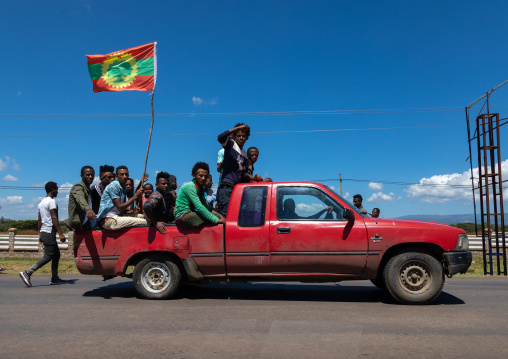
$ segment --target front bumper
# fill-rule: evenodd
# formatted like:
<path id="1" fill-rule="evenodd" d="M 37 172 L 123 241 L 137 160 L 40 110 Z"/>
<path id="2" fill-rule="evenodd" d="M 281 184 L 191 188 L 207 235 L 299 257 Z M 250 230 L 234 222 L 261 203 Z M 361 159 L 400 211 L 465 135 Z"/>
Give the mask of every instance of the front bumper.
<path id="1" fill-rule="evenodd" d="M 472 253 L 469 251 L 454 251 L 450 252 L 445 252 L 443 255 L 443 265 L 444 271 L 446 275 L 452 276 L 458 273 L 466 273 L 472 262 Z"/>

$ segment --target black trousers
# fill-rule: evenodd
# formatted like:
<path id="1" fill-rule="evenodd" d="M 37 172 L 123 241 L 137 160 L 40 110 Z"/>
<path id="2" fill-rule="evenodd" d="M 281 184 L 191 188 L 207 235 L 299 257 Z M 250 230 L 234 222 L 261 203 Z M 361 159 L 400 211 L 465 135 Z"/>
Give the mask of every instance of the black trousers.
<path id="1" fill-rule="evenodd" d="M 41 241 L 44 245 L 44 252 L 43 257 L 30 268 L 27 272 L 31 275 L 40 268 L 48 263 L 52 261 L 51 267 L 52 271 L 52 279 L 58 278 L 58 268 L 60 256 L 60 251 L 56 239 L 56 231 L 57 230 L 53 229 L 52 233 L 40 232 Z"/>

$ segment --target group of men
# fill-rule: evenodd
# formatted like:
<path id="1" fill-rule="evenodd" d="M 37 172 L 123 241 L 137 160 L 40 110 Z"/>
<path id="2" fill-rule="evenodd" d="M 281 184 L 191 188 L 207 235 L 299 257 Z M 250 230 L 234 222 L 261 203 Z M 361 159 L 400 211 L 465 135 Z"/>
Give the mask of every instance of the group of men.
<path id="1" fill-rule="evenodd" d="M 95 170 L 90 165 L 81 168 L 81 180 L 71 188 L 68 207 L 69 214 L 66 224 L 72 230 L 86 230 L 98 226 L 111 230 L 142 225 L 153 225 L 160 233 L 165 234 L 165 223 L 173 222 L 182 227 L 198 227 L 204 224 L 224 224 L 234 186 L 239 183 L 252 182 L 273 182 L 270 177 L 263 178 L 254 172 L 254 166 L 259 156 L 259 150 L 254 146 L 245 151 L 244 146 L 250 135 L 250 127 L 242 123 L 238 123 L 232 128 L 218 135 L 218 140 L 224 149 L 219 150 L 217 168 L 220 175 L 217 193 L 210 191 L 213 183 L 208 163 L 198 161 L 191 170 L 192 181 L 184 184 L 177 195 L 175 191 L 177 187 L 176 177 L 164 172 L 158 172 L 154 190 L 151 184 L 145 183 L 148 178 L 146 174 L 137 189 L 133 190 L 134 182 L 129 176 L 129 169 L 125 166 L 118 166 L 115 171 L 113 166 L 105 165 L 100 167 L 100 182 L 92 186 L 95 176 Z M 49 284 L 59 284 L 64 282 L 58 276 L 58 263 L 60 254 L 56 240 L 57 232 L 61 241 L 66 241 L 58 222 L 58 207 L 55 199 L 58 193 L 58 185 L 54 182 L 48 182 L 45 187 L 47 196 L 39 205 L 38 223 L 41 241 L 44 245 L 44 256 L 29 269 L 19 273 L 26 286 L 31 286 L 30 277 L 36 270 L 52 260 L 52 278 Z M 355 206 L 367 214 L 362 205 L 362 195 L 355 195 L 353 200 Z M 379 209 L 374 208 L 372 217 L 379 217 Z"/>
<path id="2" fill-rule="evenodd" d="M 125 166 L 118 166 L 115 171 L 113 166 L 105 165 L 100 167 L 100 182 L 92 187 L 96 171 L 90 166 L 82 166 L 81 171 L 81 180 L 70 189 L 68 209 L 69 213 L 66 224 L 70 229 L 79 230 L 91 229 L 97 225 L 105 229 L 113 230 L 140 225 L 153 225 L 160 233 L 165 234 L 165 223 L 172 222 L 184 227 L 196 227 L 206 224 L 224 224 L 233 187 L 238 183 L 264 180 L 258 175 L 254 175 L 254 165 L 259 155 L 258 148 L 250 148 L 247 153 L 243 148 L 250 135 L 250 127 L 240 122 L 235 127 L 220 134 L 218 140 L 224 149 L 219 170 L 221 177 L 218 191 L 215 195 L 211 190 L 213 183 L 208 164 L 204 162 L 198 162 L 193 166 L 191 174 L 193 179 L 182 186 L 177 197 L 175 190 L 177 189 L 176 177 L 162 171 L 157 174 L 154 191 L 152 185 L 144 182 L 149 178 L 146 174 L 135 192 L 133 190 L 134 182 L 129 176 L 129 169 Z M 19 273 L 26 286 L 32 286 L 30 279 L 32 274 L 42 266 L 52 261 L 52 276 L 50 284 L 66 283 L 58 277 L 58 266 L 60 254 L 56 238 L 57 232 L 61 241 L 66 241 L 59 224 L 58 215 L 58 206 L 55 200 L 59 189 L 55 182 L 48 182 L 45 186 L 47 196 L 39 205 L 39 227 L 40 239 L 44 246 L 44 255 L 40 260 L 27 270 Z M 263 181 L 272 181 L 269 177 Z"/>

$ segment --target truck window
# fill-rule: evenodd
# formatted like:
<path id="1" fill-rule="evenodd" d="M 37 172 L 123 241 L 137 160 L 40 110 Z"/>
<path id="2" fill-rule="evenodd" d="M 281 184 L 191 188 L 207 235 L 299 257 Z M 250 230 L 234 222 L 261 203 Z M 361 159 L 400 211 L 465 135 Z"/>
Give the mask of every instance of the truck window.
<path id="1" fill-rule="evenodd" d="M 277 220 L 343 220 L 343 214 L 344 208 L 326 194 L 317 188 L 309 187 L 288 186 L 286 187 L 280 186 L 277 190 Z"/>
<path id="2" fill-rule="evenodd" d="M 246 187 L 243 192 L 242 197 L 238 222 L 239 227 L 260 227 L 264 225 L 265 221 L 267 190 L 267 186 L 257 186 L 255 187 Z"/>

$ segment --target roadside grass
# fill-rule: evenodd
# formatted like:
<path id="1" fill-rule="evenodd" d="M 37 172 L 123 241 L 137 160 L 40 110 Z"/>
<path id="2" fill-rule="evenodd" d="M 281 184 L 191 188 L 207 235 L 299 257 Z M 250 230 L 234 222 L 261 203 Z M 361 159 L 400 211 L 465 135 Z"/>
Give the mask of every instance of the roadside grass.
<path id="1" fill-rule="evenodd" d="M 0 258 L 0 266 L 7 269 L 4 271 L 0 272 L 0 274 L 16 274 L 29 268 L 40 259 L 38 258 Z M 61 258 L 59 262 L 59 274 L 80 274 L 75 264 L 74 259 L 63 259 Z M 40 274 L 51 274 L 51 262 L 50 262 L 38 270 L 34 273 L 35 275 Z M 132 274 L 134 266 L 129 266 L 127 269 L 126 274 Z"/>
<path id="2" fill-rule="evenodd" d="M 459 274 L 455 276 L 458 277 L 463 276 L 472 277 L 481 277 L 485 276 L 484 273 L 483 260 L 482 256 L 473 256 L 472 264 L 471 265 L 466 274 Z M 497 276 L 497 259 L 493 258 L 493 270 L 494 276 Z M 487 271 L 490 271 L 490 266 L 488 262 L 487 265 Z M 501 261 L 501 270 L 503 270 L 503 265 Z M 490 274 L 485 275 L 490 277 Z M 503 273 L 500 275 L 504 277 Z"/>
<path id="3" fill-rule="evenodd" d="M 38 258 L 0 258 L 0 267 L 6 268 L 6 270 L 0 273 L 15 274 L 20 272 L 26 270 L 34 264 L 40 259 Z M 61 258 L 59 262 L 59 274 L 79 274 L 73 259 L 63 259 Z M 51 263 L 48 263 L 37 271 L 35 274 L 51 274 Z"/>

